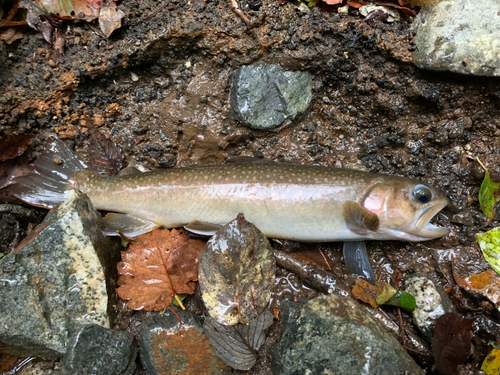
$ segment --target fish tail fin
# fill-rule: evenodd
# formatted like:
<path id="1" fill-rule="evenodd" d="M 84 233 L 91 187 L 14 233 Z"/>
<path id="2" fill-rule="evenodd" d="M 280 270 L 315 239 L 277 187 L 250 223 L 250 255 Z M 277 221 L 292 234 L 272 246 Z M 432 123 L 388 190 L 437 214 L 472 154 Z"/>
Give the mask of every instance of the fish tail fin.
<path id="1" fill-rule="evenodd" d="M 53 137 L 51 141 L 48 151 L 40 156 L 35 162 L 33 172 L 25 176 L 14 177 L 7 188 L 7 194 L 15 197 L 31 205 L 51 209 L 64 201 L 65 193 L 71 182 L 71 177 L 77 172 L 88 168 L 59 138 Z"/>

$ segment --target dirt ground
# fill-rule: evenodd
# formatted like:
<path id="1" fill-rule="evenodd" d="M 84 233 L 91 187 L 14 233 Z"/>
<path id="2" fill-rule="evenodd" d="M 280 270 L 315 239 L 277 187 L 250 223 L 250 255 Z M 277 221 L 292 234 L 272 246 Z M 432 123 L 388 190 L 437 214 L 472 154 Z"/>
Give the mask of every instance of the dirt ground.
<path id="1" fill-rule="evenodd" d="M 492 170 L 500 169 L 500 80 L 423 71 L 410 64 L 411 18 L 394 24 L 366 23 L 352 7 L 346 16 L 317 6 L 305 13 L 294 3 L 265 0 L 258 11 L 254 1 L 241 1 L 241 6 L 254 23 L 251 29 L 232 11 L 229 1 L 210 0 L 172 1 L 172 9 L 164 9 L 148 18 L 158 5 L 154 0 L 125 1 L 119 6 L 126 14 L 123 24 L 109 39 L 103 37 L 95 24 L 65 23 L 64 30 L 67 45 L 64 62 L 58 65 L 51 59 L 49 46 L 40 36 L 27 30 L 23 39 L 10 45 L 0 44 L 0 135 L 26 133 L 33 134 L 34 155 L 41 150 L 48 135 L 55 133 L 68 141 L 85 161 L 89 130 L 98 128 L 120 146 L 130 158 L 149 168 L 167 168 L 194 165 L 220 165 L 230 156 L 254 156 L 284 162 L 353 168 L 419 179 L 440 187 L 450 199 L 450 205 L 437 216 L 437 222 L 452 229 L 448 237 L 420 244 L 396 242 L 370 242 L 367 247 L 373 256 L 375 276 L 387 282 L 397 269 L 404 274 L 422 272 L 438 278 L 444 287 L 452 289 L 458 309 L 467 316 L 485 314 L 499 322 L 498 310 L 481 306 L 482 301 L 459 290 L 454 281 L 450 259 L 453 254 L 455 271 L 464 276 L 487 268 L 473 234 L 499 226 L 498 220 L 486 226 L 487 219 L 480 211 L 477 198 L 484 172 L 475 160 L 476 155 Z M 306 118 L 275 134 L 247 129 L 229 118 L 230 75 L 241 65 L 279 63 L 284 69 L 309 71 L 313 76 L 313 102 Z M 280 270 L 276 301 L 316 295 L 285 270 Z M 270 357 L 279 324 L 274 324 L 271 337 L 261 351 L 261 358 L 250 374 L 270 374 Z M 343 278 L 340 244 L 323 244 L 322 248 L 335 265 L 335 274 Z M 460 373 L 473 375 L 487 352 L 486 345 Z M 133 315 L 124 311 L 116 325 L 133 331 Z M 428 359 L 415 358 L 431 372 Z M 410 315 L 404 315 L 407 329 L 411 330 Z"/>

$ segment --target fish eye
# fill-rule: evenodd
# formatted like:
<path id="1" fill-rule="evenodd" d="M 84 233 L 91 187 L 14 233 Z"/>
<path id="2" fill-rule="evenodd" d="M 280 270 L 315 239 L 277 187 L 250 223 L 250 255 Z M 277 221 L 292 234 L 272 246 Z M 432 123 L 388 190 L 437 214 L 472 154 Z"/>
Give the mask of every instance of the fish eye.
<path id="1" fill-rule="evenodd" d="M 424 185 L 417 185 L 414 190 L 414 196 L 417 201 L 424 204 L 429 202 L 432 198 L 432 193 L 430 189 Z"/>

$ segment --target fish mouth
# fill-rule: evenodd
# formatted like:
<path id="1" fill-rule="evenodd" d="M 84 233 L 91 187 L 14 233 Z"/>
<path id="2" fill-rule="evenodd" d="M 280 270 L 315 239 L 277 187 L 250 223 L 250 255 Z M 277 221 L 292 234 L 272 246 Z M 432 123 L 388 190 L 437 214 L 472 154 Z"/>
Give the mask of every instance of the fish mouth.
<path id="1" fill-rule="evenodd" d="M 449 234 L 449 230 L 430 223 L 433 217 L 437 215 L 448 203 L 446 199 L 445 201 L 440 201 L 433 205 L 427 207 L 423 209 L 421 214 L 416 221 L 414 226 L 415 230 L 414 235 L 421 237 L 420 241 L 429 240 L 445 236 Z"/>

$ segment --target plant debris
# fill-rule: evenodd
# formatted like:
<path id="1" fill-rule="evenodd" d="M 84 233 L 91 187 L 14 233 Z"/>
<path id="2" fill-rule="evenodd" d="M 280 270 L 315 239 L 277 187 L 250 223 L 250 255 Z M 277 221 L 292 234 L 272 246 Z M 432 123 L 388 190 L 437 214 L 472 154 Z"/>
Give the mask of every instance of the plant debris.
<path id="1" fill-rule="evenodd" d="M 258 316 L 269 302 L 272 288 L 274 287 L 276 266 L 272 249 L 268 240 L 254 225 L 245 220 L 243 214 L 239 214 L 237 218 L 219 229 L 207 244 L 200 260 L 200 276 L 199 281 L 203 300 L 211 317 L 220 324 L 231 325 L 238 323 L 248 323 Z"/>
<path id="2" fill-rule="evenodd" d="M 390 305 L 400 307 L 412 312 L 416 307 L 416 302 L 414 297 L 408 293 L 403 291 L 399 291 L 393 287 L 386 283 L 380 283 L 378 282 L 374 285 L 361 278 L 358 278 L 352 291 L 353 296 L 357 299 L 369 304 L 372 308 L 376 308 L 382 305 Z"/>
<path id="3" fill-rule="evenodd" d="M 482 251 L 483 255 L 486 260 L 495 271 L 500 274 L 500 226 L 487 232 L 483 233 L 476 234 L 476 239 L 478 242 Z"/>
<path id="4" fill-rule="evenodd" d="M 127 300 L 127 306 L 135 310 L 160 311 L 171 305 L 177 294 L 194 294 L 198 273 L 198 260 L 205 244 L 202 240 L 188 240 L 185 234 L 174 229 L 170 231 L 166 229 L 156 229 L 151 232 L 137 237 L 135 242 L 130 244 L 127 251 L 121 252 L 122 260 L 117 266 L 119 275 L 117 292 L 121 299 Z"/>
<path id="5" fill-rule="evenodd" d="M 496 181 L 491 177 L 490 173 L 477 157 L 477 160 L 485 172 L 485 176 L 479 192 L 479 201 L 482 212 L 488 217 L 489 221 L 491 221 L 494 219 L 495 211 L 496 206 L 500 200 L 500 181 Z"/>
<path id="6" fill-rule="evenodd" d="M 125 156 L 121 149 L 114 142 L 99 131 L 93 131 L 89 139 L 90 143 L 88 151 L 89 165 L 90 167 L 102 176 L 115 176 L 125 166 Z"/>
<path id="7" fill-rule="evenodd" d="M 33 136 L 29 134 L 24 134 L 16 135 L 11 134 L 0 137 L 0 162 L 15 158 L 21 155 L 25 152 L 29 145 Z"/>
<path id="8" fill-rule="evenodd" d="M 500 349 L 494 348 L 490 353 L 485 359 L 482 364 L 481 369 L 483 371 L 488 375 L 498 375 L 500 372 Z"/>
<path id="9" fill-rule="evenodd" d="M 500 311 L 500 276 L 492 270 L 488 270 L 479 274 L 474 274 L 466 278 L 465 281 L 470 289 L 474 291 L 478 292 L 483 295 L 496 305 L 496 306 Z"/>
<path id="10" fill-rule="evenodd" d="M 453 374 L 458 366 L 466 361 L 470 354 L 472 333 L 471 331 L 473 320 L 465 318 L 457 313 L 448 313 L 441 316 L 436 322 L 432 342 L 432 351 L 435 362 L 435 368 L 443 375 Z"/>
<path id="11" fill-rule="evenodd" d="M 265 341 L 265 330 L 270 327 L 273 322 L 274 316 L 269 310 L 265 309 L 259 316 L 255 318 L 248 324 L 243 324 L 239 323 L 233 326 L 224 326 L 208 316 L 205 320 L 204 329 L 210 343 L 214 348 L 219 358 L 223 360 L 226 365 L 238 370 L 249 370 L 255 363 L 257 359 L 257 352 Z"/>

